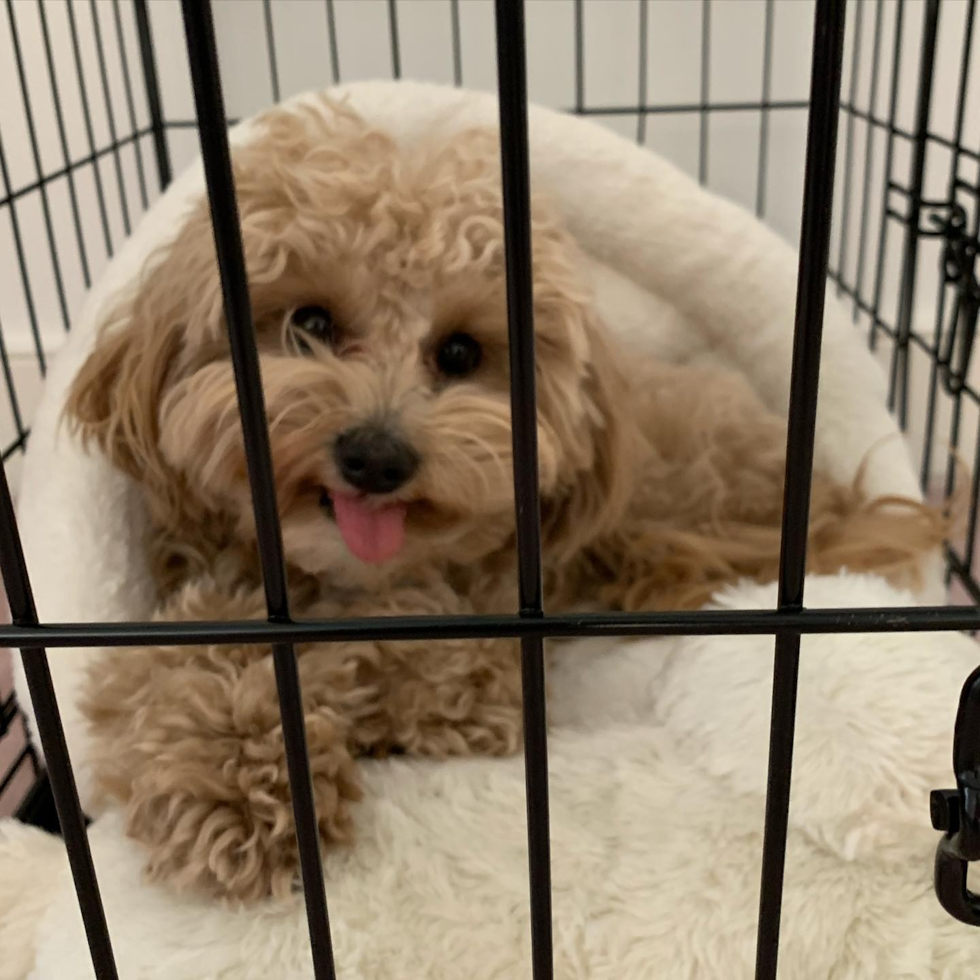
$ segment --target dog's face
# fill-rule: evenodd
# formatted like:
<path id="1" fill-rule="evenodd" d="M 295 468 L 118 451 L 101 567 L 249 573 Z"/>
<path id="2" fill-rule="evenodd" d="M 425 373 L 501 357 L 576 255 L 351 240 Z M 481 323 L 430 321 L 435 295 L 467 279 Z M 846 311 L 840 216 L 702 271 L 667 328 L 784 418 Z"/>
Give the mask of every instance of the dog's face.
<path id="1" fill-rule="evenodd" d="M 285 548 L 288 560 L 308 572 L 362 576 L 375 566 L 390 571 L 439 560 L 470 563 L 502 547 L 513 535 L 513 487 L 502 205 L 494 142 L 476 133 L 442 144 L 402 148 L 345 110 L 327 106 L 306 112 L 275 111 L 266 118 L 261 136 L 236 156 L 237 189 Z M 69 411 L 83 430 L 146 487 L 158 518 L 194 497 L 196 507 L 232 516 L 241 536 L 255 535 L 243 444 L 207 206 L 201 202 L 101 335 L 73 390 Z M 578 253 L 565 231 L 543 208 L 536 207 L 533 231 L 540 479 L 546 530 L 557 544 L 601 527 L 605 514 L 621 504 L 622 458 L 621 380 L 593 315 Z"/>

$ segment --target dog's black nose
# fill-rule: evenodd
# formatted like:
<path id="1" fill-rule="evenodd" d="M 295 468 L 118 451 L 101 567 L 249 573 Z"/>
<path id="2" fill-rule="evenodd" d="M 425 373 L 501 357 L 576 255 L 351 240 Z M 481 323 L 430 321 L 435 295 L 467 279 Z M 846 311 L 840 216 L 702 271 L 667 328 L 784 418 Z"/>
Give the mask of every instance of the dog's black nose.
<path id="1" fill-rule="evenodd" d="M 381 427 L 375 426 L 361 426 L 342 433 L 336 440 L 334 447 L 334 458 L 342 476 L 351 485 L 362 492 L 380 494 L 393 492 L 406 483 L 418 469 L 419 457 L 413 448 L 400 437 Z"/>

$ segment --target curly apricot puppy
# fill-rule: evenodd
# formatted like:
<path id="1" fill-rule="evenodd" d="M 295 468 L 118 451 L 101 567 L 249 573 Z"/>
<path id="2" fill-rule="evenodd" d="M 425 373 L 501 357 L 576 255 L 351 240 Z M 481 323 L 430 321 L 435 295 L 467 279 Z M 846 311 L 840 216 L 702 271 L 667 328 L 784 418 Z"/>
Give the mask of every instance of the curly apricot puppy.
<path id="1" fill-rule="evenodd" d="M 345 107 L 327 103 L 318 108 L 275 110 L 262 119 L 259 137 L 235 156 L 235 172 L 283 532 L 295 610 L 313 616 L 505 611 L 514 608 L 514 521 L 501 192 L 494 137 L 484 132 L 406 146 L 368 127 Z M 633 609 L 694 607 L 737 577 L 769 578 L 777 569 L 785 429 L 738 376 L 623 357 L 596 315 L 581 255 L 555 214 L 536 198 L 532 228 L 540 473 L 549 606 Z M 159 581 L 161 618 L 247 618 L 263 612 L 244 450 L 207 204 L 203 199 L 106 320 L 66 406 L 71 424 L 141 485 L 153 524 L 148 546 Z M 126 804 L 129 833 L 148 847 L 152 876 L 239 901 L 287 892 L 296 881 L 297 857 L 271 656 L 263 647 L 108 652 L 92 671 L 84 703 L 96 740 L 95 772 L 101 790 Z M 399 751 L 435 756 L 513 753 L 522 741 L 518 650 L 510 641 L 378 642 L 311 646 L 298 651 L 320 829 L 325 843 L 347 841 L 357 792 L 355 757 Z M 905 577 L 944 534 L 939 516 L 909 501 L 868 500 L 817 475 L 812 505 L 811 568 L 871 569 Z"/>

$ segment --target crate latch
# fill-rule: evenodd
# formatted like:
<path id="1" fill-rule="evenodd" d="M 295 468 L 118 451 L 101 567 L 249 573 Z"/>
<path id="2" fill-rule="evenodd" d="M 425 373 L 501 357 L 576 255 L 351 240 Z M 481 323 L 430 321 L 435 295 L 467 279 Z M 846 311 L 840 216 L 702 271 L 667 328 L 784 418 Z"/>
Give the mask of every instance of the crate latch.
<path id="1" fill-rule="evenodd" d="M 967 232 L 967 213 L 960 203 L 922 201 L 923 206 L 928 212 L 927 227 L 920 230 L 920 235 L 945 238 L 943 253 L 943 272 L 944 284 L 953 288 L 955 299 L 949 328 L 944 337 L 936 359 L 944 389 L 951 395 L 958 395 L 966 383 L 976 337 L 978 317 L 980 313 L 980 287 L 974 270 L 979 242 Z"/>
<path id="2" fill-rule="evenodd" d="M 932 791 L 930 802 L 932 822 L 935 829 L 945 832 L 936 852 L 934 880 L 935 891 L 941 905 L 954 918 L 969 925 L 980 926 L 980 895 L 970 891 L 968 884 L 969 863 L 980 861 L 980 667 L 967 680 L 962 691 L 954 730 L 953 761 L 957 789 Z"/>

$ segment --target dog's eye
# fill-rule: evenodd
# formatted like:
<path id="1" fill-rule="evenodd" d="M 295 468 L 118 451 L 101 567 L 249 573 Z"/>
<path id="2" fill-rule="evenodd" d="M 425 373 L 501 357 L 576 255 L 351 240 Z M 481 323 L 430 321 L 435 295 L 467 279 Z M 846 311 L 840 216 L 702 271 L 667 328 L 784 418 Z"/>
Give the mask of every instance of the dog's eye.
<path id="1" fill-rule="evenodd" d="M 297 342 L 302 349 L 309 352 L 310 347 L 303 335 L 327 345 L 333 341 L 336 328 L 336 324 L 330 312 L 321 306 L 305 306 L 294 311 L 291 318 L 291 324 L 300 333 L 296 335 Z"/>
<path id="2" fill-rule="evenodd" d="M 450 377 L 464 377 L 471 374 L 479 367 L 482 357 L 482 348 L 478 341 L 466 333 L 456 332 L 446 338 L 438 350 L 436 356 L 436 362 L 439 369 L 442 373 Z"/>

